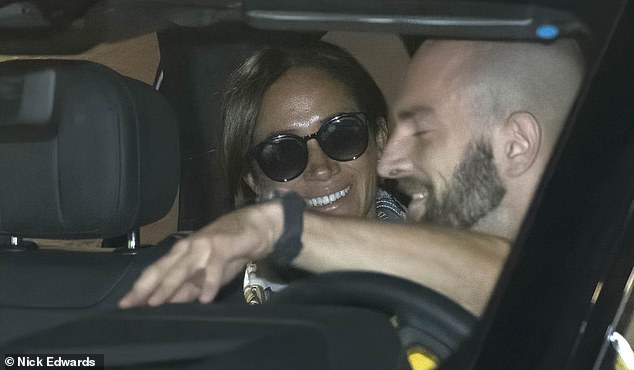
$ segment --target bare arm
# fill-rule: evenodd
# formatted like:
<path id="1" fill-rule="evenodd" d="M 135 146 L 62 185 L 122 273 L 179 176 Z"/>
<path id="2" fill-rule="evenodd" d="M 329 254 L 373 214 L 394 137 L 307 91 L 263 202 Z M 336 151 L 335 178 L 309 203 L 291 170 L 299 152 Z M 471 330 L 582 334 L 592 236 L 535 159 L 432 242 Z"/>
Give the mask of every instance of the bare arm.
<path id="1" fill-rule="evenodd" d="M 440 292 L 478 315 L 487 302 L 508 250 L 508 243 L 498 238 L 482 234 L 409 225 L 397 225 L 360 219 L 322 216 L 305 212 L 302 252 L 293 263 L 297 266 L 314 272 L 341 270 L 368 270 L 401 276 L 422 284 Z M 274 244 L 282 232 L 282 209 L 277 201 L 238 210 L 226 215 L 187 238 L 178 242 L 169 253 L 147 269 L 120 303 L 123 308 L 143 304 L 157 305 L 166 302 L 182 302 L 198 299 L 202 302 L 208 302 L 214 297 L 221 285 L 231 280 L 247 262 L 263 258 L 272 252 Z"/>
<path id="2" fill-rule="evenodd" d="M 447 296 L 475 314 L 480 314 L 486 305 L 509 251 L 509 242 L 504 239 L 480 233 L 450 229 L 442 229 L 418 225 L 398 225 L 360 219 L 325 217 L 306 213 L 302 240 L 304 245 L 302 252 L 295 261 L 296 266 L 315 272 L 323 272 L 337 270 L 363 270 L 379 272 L 400 276 L 422 284 Z"/>
<path id="3" fill-rule="evenodd" d="M 169 302 L 177 303 L 198 300 L 204 303 L 209 302 L 214 298 L 221 286 L 232 280 L 244 267 L 249 262 L 263 258 L 272 252 L 274 243 L 282 234 L 283 212 L 279 202 L 271 202 L 257 206 L 243 208 L 225 215 L 188 237 L 177 242 L 167 254 L 145 269 L 130 291 L 119 302 L 119 307 L 126 308 L 146 304 L 154 306 Z"/>

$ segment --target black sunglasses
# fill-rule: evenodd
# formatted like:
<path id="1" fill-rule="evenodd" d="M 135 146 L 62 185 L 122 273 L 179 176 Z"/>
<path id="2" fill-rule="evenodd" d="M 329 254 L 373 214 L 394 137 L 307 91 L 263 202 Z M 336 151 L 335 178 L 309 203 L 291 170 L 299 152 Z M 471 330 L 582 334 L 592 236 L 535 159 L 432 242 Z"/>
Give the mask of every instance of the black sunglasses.
<path id="1" fill-rule="evenodd" d="M 332 159 L 339 161 L 348 161 L 356 159 L 364 153 L 368 144 L 368 135 L 367 118 L 365 114 L 360 112 L 339 114 L 325 121 L 318 132 L 302 137 L 292 134 L 275 134 L 256 145 L 250 152 L 251 156 L 255 159 L 263 172 L 272 180 L 283 182 L 291 180 L 299 176 L 306 168 L 308 161 L 308 155 L 307 142 L 312 139 L 316 140 L 325 154 Z"/>

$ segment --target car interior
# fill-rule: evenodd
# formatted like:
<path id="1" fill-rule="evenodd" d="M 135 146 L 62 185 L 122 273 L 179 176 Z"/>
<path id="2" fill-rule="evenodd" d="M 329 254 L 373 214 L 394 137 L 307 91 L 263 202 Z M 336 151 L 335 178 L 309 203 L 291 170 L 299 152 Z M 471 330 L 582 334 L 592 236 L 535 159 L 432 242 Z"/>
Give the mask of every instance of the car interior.
<path id="1" fill-rule="evenodd" d="M 109 0 L 71 0 L 67 1 L 6 1 L 0 8 L 0 114 L 0 254 L 0 353 L 104 353 L 106 368 L 127 369 L 296 369 L 375 369 L 492 368 L 481 357 L 502 341 L 503 329 L 489 342 L 491 331 L 516 319 L 521 308 L 508 291 L 518 280 L 513 273 L 522 270 L 523 243 L 531 241 L 531 223 L 541 209 L 534 205 L 485 314 L 479 319 L 448 298 L 428 288 L 394 276 L 348 271 L 320 274 L 291 284 L 269 304 L 253 306 L 244 303 L 241 275 L 222 289 L 214 304 L 176 304 L 120 310 L 116 304 L 148 265 L 163 256 L 175 242 L 233 209 L 226 177 L 220 165 L 221 137 L 220 97 L 228 75 L 245 57 L 264 46 L 294 44 L 321 39 L 345 48 L 372 74 L 391 105 L 413 52 L 428 37 L 535 41 L 544 43 L 568 36 L 580 42 L 593 75 L 599 73 L 615 21 L 625 6 L 619 1 L 604 3 L 604 17 L 590 17 L 597 5 L 593 3 L 514 1 L 502 3 L 473 1 L 368 1 L 361 4 L 353 1 Z M 629 324 L 631 281 L 618 295 L 618 313 L 611 311 L 610 319 L 620 318 L 619 330 L 630 340 L 634 338 Z M 567 322 L 576 336 L 566 339 L 572 349 L 588 346 L 575 325 Z M 614 352 L 597 362 L 614 369 Z M 570 122 L 559 140 L 574 137 Z M 516 327 L 524 328 L 536 318 L 528 315 Z M 566 362 L 553 354 L 549 364 Z M 581 102 L 591 87 L 586 87 L 577 100 Z M 536 339 L 526 348 L 542 348 Z M 571 123 L 578 114 L 579 102 L 571 116 Z M 509 352 L 499 358 L 511 363 Z M 553 176 L 554 163 L 544 177 Z M 590 309 L 579 315 L 588 320 Z M 607 351 L 603 341 L 594 345 Z"/>
<path id="2" fill-rule="evenodd" d="M 6 300 L 3 304 L 3 341 L 58 325 L 65 321 L 115 309 L 117 300 L 128 290 L 140 271 L 169 247 L 178 236 L 174 234 L 155 246 L 140 245 L 138 228 L 164 216 L 170 209 L 178 189 L 179 153 L 176 119 L 162 95 L 153 88 L 92 62 L 59 60 L 6 61 L 3 72 L 14 80 L 19 102 L 18 108 L 25 106 L 42 108 L 40 112 L 18 110 L 13 113 L 16 122 L 29 122 L 7 133 L 10 137 L 2 146 L 3 170 L 20 174 L 3 180 L 3 210 L 13 216 L 2 224 L 15 235 L 27 235 L 36 240 L 12 236 L 4 247 L 7 258 L 2 258 L 2 295 Z M 440 312 L 433 304 L 453 307 L 450 301 L 412 284 L 390 291 L 391 297 L 373 296 L 371 287 L 381 282 L 374 279 L 360 286 L 366 278 L 343 279 L 356 282 L 328 301 L 328 286 L 342 277 L 332 276 L 324 284 L 323 299 L 311 294 L 305 298 L 323 304 L 346 304 L 385 301 L 380 309 L 389 309 L 402 299 L 401 323 L 421 321 L 410 313 L 422 310 Z M 446 357 L 467 333 L 473 318 L 456 307 L 453 320 L 432 317 L 421 327 L 446 329 L 450 343 L 428 341 L 436 355 Z M 216 317 L 212 326 L 227 325 L 227 333 L 242 332 L 242 326 L 257 327 L 262 323 L 247 323 L 254 313 L 242 304 L 240 309 L 222 307 L 218 314 L 204 310 L 190 316 L 191 325 L 200 328 L 210 315 Z M 369 323 L 375 320 L 382 331 L 391 330 L 383 314 L 378 314 L 380 320 L 368 318 L 364 312 L 334 312 L 325 313 L 333 321 L 322 329 L 362 334 L 354 325 L 363 326 L 368 333 L 377 331 Z M 125 242 L 109 253 L 100 253 L 53 248 L 55 240 L 100 238 L 111 246 L 125 235 Z M 385 351 L 391 344 L 372 341 L 384 351 L 376 351 L 377 359 L 359 355 L 369 364 L 394 362 L 400 351 Z M 148 332 L 136 326 L 146 319 L 146 314 L 140 311 L 135 318 L 134 331 L 143 334 L 125 345 L 124 360 L 131 346 L 143 345 Z M 278 307 L 275 317 L 294 317 L 300 328 L 313 323 L 314 313 L 284 314 L 280 316 Z M 146 355 L 136 351 L 134 360 L 155 365 L 163 360 L 153 348 Z M 53 348 L 44 330 L 40 352 L 63 351 L 67 343 L 56 341 Z M 302 303 L 295 295 L 307 289 L 300 286 L 279 297 L 278 302 Z M 251 338 L 242 345 L 245 350 L 258 353 L 262 338 Z M 95 325 L 91 318 L 90 323 L 74 322 L 51 332 L 81 330 L 83 325 Z M 110 326 L 121 320 L 124 327 L 131 318 L 129 312 L 121 318 L 110 317 L 103 319 L 103 325 Z M 274 319 L 255 332 L 271 334 L 279 323 Z M 219 350 L 212 363 L 238 362 Z M 206 338 L 207 345 L 215 341 L 221 348 L 227 337 L 214 329 L 218 339 Z M 25 268 L 30 271 L 27 279 L 16 281 L 7 277 L 19 275 Z M 190 361 L 201 355 L 201 351 L 194 351 L 178 361 Z M 257 358 L 284 357 L 267 349 Z M 429 334 L 415 332 L 416 324 L 405 335 L 415 338 Z M 392 332 L 386 337 L 397 350 L 401 348 Z M 346 356 L 332 361 L 348 363 L 353 357 L 348 349 Z M 109 362 L 115 366 L 127 363 L 109 355 Z M 29 316 L 37 312 L 26 325 L 23 320 L 25 309 L 29 309 Z M 323 368 L 323 360 L 313 361 L 315 368 Z M 424 299 L 414 299 L 419 288 Z M 295 346 L 300 344 L 295 336 L 289 336 Z M 119 342 L 117 333 L 112 346 L 116 349 Z M 343 350 L 343 345 L 335 343 L 328 345 Z M 387 280 L 384 284 L 404 284 Z M 30 350 L 39 346 L 29 342 Z M 267 320 L 258 314 L 257 321 Z M 303 339 L 309 335 L 301 330 Z M 232 321 L 240 321 L 234 328 Z"/>

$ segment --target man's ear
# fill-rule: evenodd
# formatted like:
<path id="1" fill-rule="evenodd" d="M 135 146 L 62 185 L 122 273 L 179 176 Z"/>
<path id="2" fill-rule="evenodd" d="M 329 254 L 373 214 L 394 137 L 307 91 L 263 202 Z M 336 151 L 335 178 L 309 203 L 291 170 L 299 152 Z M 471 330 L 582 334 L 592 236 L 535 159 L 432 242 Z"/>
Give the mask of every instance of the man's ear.
<path id="1" fill-rule="evenodd" d="M 376 133 L 377 155 L 378 159 L 380 159 L 382 155 L 384 149 L 387 143 L 388 137 L 388 128 L 386 119 L 382 117 L 378 117 L 376 124 Z"/>
<path id="2" fill-rule="evenodd" d="M 257 185 L 256 187 L 255 181 L 253 175 L 251 171 L 249 171 L 245 176 L 244 174 L 243 179 L 245 182 L 254 193 L 257 194 L 258 192 Z"/>
<path id="3" fill-rule="evenodd" d="M 538 156 L 541 145 L 542 135 L 542 129 L 540 124 L 534 116 L 527 112 L 514 112 L 507 120 L 505 126 L 505 138 L 504 153 L 506 164 L 505 172 L 508 177 L 518 177 L 527 171 L 535 162 Z"/>

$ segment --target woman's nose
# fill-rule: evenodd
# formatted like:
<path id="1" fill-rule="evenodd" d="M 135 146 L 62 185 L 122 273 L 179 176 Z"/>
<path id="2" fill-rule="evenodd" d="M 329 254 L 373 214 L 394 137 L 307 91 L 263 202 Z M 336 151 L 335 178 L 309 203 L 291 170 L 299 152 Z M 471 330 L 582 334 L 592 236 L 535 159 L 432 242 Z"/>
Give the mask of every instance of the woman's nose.
<path id="1" fill-rule="evenodd" d="M 311 140 L 307 143 L 308 155 L 308 161 L 304 176 L 306 178 L 310 180 L 317 180 L 324 181 L 329 179 L 337 173 L 338 173 L 340 168 L 338 162 L 328 157 L 323 151 L 316 140 Z"/>

